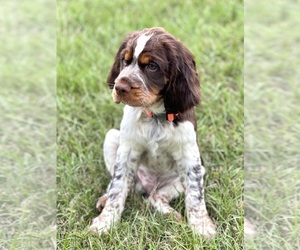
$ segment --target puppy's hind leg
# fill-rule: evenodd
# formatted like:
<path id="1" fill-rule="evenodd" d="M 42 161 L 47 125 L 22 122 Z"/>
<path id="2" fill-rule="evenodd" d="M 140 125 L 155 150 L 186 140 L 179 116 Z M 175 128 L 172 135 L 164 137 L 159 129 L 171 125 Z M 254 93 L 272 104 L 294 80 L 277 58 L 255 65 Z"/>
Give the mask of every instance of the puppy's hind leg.
<path id="1" fill-rule="evenodd" d="M 163 214 L 168 216 L 172 214 L 175 218 L 178 221 L 182 221 L 183 219 L 180 213 L 170 206 L 169 203 L 172 200 L 176 198 L 184 191 L 181 183 L 178 176 L 172 182 L 158 187 L 156 191 L 155 189 L 150 195 L 147 200 L 150 204 L 151 208 L 155 209 L 159 212 Z"/>
<path id="2" fill-rule="evenodd" d="M 111 176 L 112 177 L 114 173 L 114 167 L 116 162 L 117 152 L 119 145 L 120 135 L 120 131 L 116 129 L 112 129 L 107 132 L 104 142 L 103 147 L 103 152 L 105 164 L 107 169 Z M 104 207 L 106 203 L 107 198 L 107 194 L 105 192 L 98 200 L 96 204 L 96 208 L 100 213 Z"/>
<path id="3" fill-rule="evenodd" d="M 116 129 L 110 129 L 106 134 L 105 141 L 104 139 L 103 149 L 104 159 L 106 167 L 109 172 L 112 177 L 114 173 L 114 167 L 116 163 L 117 151 L 119 147 L 120 143 L 120 131 Z"/>

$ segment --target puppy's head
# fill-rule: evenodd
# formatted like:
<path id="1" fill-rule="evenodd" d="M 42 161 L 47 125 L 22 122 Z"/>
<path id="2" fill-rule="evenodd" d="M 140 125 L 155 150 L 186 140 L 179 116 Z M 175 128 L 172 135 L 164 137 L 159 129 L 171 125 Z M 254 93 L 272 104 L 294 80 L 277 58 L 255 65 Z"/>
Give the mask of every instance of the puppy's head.
<path id="1" fill-rule="evenodd" d="M 115 57 L 115 61 L 107 80 L 109 85 L 113 90 L 112 94 L 113 100 L 117 103 L 121 102 L 128 105 L 136 107 L 149 107 L 162 99 L 167 113 L 181 113 L 200 103 L 200 89 L 198 76 L 196 71 L 194 58 L 188 49 L 178 40 L 161 28 L 151 28 L 129 34 L 122 43 Z"/>

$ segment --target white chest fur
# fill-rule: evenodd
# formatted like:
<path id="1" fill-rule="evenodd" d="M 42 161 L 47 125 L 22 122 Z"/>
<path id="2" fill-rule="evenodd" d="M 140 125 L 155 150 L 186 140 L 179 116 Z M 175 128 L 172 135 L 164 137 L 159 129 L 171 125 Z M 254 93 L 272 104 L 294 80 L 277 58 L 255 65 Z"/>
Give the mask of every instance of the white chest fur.
<path id="1" fill-rule="evenodd" d="M 188 121 L 182 122 L 175 126 L 172 122 L 166 121 L 162 121 L 150 118 L 142 114 L 142 109 L 134 108 L 125 105 L 123 119 L 121 125 L 121 133 L 120 144 L 132 148 L 140 154 L 141 164 L 142 165 L 153 171 L 161 173 L 172 171 L 181 159 L 186 158 L 192 158 L 197 157 L 199 153 L 196 141 L 196 134 L 192 123 Z"/>

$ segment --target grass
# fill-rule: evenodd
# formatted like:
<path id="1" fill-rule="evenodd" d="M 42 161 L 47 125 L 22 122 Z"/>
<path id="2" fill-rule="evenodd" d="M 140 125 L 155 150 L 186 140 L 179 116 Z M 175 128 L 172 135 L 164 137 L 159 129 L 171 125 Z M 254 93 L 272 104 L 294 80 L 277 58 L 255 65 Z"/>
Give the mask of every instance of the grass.
<path id="1" fill-rule="evenodd" d="M 44 249 L 55 248 L 55 227 L 56 197 L 55 180 L 56 158 L 55 152 L 56 132 L 55 85 L 55 18 L 52 14 L 55 6 L 47 1 L 39 1 L 33 7 L 32 2 L 2 1 L 0 5 L 1 36 L 0 61 L 1 92 L 0 97 L 0 184 L 0 249 Z M 43 8 L 47 5 L 48 9 Z"/>
<path id="2" fill-rule="evenodd" d="M 295 28 L 295 24 L 300 22 L 299 13 L 300 7 L 293 1 L 280 1 L 272 2 L 247 1 L 245 5 L 245 15 L 249 18 L 245 20 L 245 135 L 245 213 L 255 224 L 257 228 L 257 236 L 247 242 L 246 249 L 300 249 L 299 235 L 300 229 L 300 200 L 299 189 L 300 185 L 299 156 L 300 141 L 299 130 L 300 115 L 299 102 L 300 97 L 299 86 L 299 71 L 298 66 L 300 62 L 299 33 Z"/>
<path id="3" fill-rule="evenodd" d="M 58 31 L 57 35 L 58 77 L 57 88 L 58 124 L 57 201 L 57 239 L 58 249 L 241 249 L 243 245 L 243 78 L 242 72 L 243 64 L 243 7 L 242 2 L 234 0 L 224 2 L 218 1 L 138 1 L 134 0 L 100 1 L 60 1 L 58 3 Z M 207 167 L 206 184 L 206 197 L 208 209 L 218 228 L 218 236 L 210 242 L 205 241 L 200 237 L 193 236 L 189 226 L 164 217 L 150 210 L 141 197 L 129 196 L 120 222 L 112 228 L 108 236 L 94 237 L 87 230 L 93 217 L 98 214 L 95 208 L 96 199 L 104 192 L 109 180 L 109 176 L 105 169 L 102 152 L 102 145 L 105 134 L 112 127 L 119 127 L 122 116 L 122 105 L 116 105 L 112 102 L 110 91 L 106 85 L 106 78 L 113 62 L 114 56 L 124 36 L 129 32 L 151 26 L 161 26 L 182 40 L 195 56 L 202 83 L 202 106 L 197 109 L 198 121 L 198 132 L 201 149 Z M 184 214 L 184 203 L 182 197 L 172 204 Z"/>

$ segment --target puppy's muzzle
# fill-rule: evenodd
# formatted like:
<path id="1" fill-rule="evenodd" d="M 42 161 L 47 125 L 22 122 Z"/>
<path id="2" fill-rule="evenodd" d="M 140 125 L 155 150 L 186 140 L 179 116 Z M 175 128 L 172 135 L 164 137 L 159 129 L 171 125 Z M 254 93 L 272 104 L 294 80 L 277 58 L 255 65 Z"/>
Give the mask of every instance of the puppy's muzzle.
<path id="1" fill-rule="evenodd" d="M 130 92 L 132 88 L 130 81 L 127 77 L 123 77 L 119 79 L 118 79 L 115 84 L 115 89 L 118 95 L 120 96 L 124 96 Z"/>

